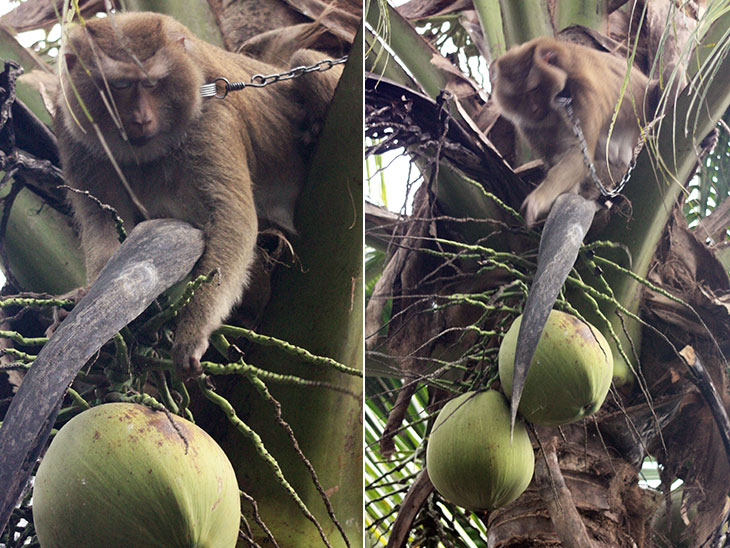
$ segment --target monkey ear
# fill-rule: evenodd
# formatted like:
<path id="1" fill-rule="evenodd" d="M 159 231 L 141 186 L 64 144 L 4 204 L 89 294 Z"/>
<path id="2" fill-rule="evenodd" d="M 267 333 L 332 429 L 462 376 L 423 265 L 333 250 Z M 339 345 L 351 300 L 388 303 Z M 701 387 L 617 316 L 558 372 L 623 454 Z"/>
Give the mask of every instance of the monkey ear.
<path id="1" fill-rule="evenodd" d="M 558 60 L 559 50 L 557 46 L 554 46 L 550 43 L 543 43 L 541 44 L 537 44 L 534 54 L 534 58 L 538 63 L 543 62 L 550 65 L 558 65 Z"/>
<path id="2" fill-rule="evenodd" d="M 76 63 L 77 59 L 77 55 L 73 53 L 66 53 L 64 54 L 64 58 L 66 65 L 67 69 L 69 72 L 72 70 Z"/>
<path id="3" fill-rule="evenodd" d="M 557 51 L 551 48 L 542 48 L 538 53 L 543 61 L 544 61 L 548 64 L 553 65 L 557 65 L 558 55 Z"/>
<path id="4" fill-rule="evenodd" d="M 171 35 L 171 39 L 178 45 L 182 47 L 186 52 L 190 51 L 192 44 L 189 38 L 182 34 L 174 33 L 176 34 Z"/>

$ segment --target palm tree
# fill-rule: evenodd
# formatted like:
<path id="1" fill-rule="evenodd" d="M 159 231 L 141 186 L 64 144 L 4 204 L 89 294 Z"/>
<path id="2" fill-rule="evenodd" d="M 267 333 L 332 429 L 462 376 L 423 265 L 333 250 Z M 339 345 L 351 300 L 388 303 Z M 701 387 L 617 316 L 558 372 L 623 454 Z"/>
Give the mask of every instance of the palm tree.
<path id="1" fill-rule="evenodd" d="M 727 298 L 729 286 L 726 266 L 727 185 L 718 176 L 728 154 L 726 133 L 695 178 L 703 140 L 726 115 L 730 100 L 723 52 L 728 44 L 727 1 L 680 7 L 664 2 L 475 2 L 406 3 L 398 8 L 373 1 L 368 5 L 369 43 L 366 125 L 373 156 L 395 150 L 409 155 L 419 175 L 412 208 L 393 221 L 384 214 L 366 215 L 366 242 L 385 256 L 385 266 L 368 271 L 370 297 L 366 312 L 366 396 L 366 523 L 372 544 L 435 546 L 660 546 L 676 529 L 651 530 L 661 507 L 679 507 L 689 526 L 681 532 L 686 546 L 722 546 L 730 472 L 726 406 Z M 638 160 L 619 207 L 613 208 L 605 226 L 593 226 L 554 306 L 587 318 L 607 336 L 614 348 L 614 383 L 605 404 L 593 418 L 559 428 L 535 427 L 536 474 L 526 492 L 510 505 L 488 512 L 472 513 L 451 504 L 434 491 L 423 468 L 424 447 L 435 415 L 447 400 L 466 390 L 496 386 L 496 355 L 505 330 L 523 309 L 535 271 L 539 234 L 526 230 L 517 212 L 530 187 L 542 178 L 542 170 L 470 75 L 486 80 L 477 58 L 493 60 L 512 46 L 537 36 L 558 34 L 564 39 L 582 42 L 623 55 L 643 72 L 670 78 L 675 66 L 685 67 L 689 86 L 677 97 L 664 94 L 671 105 Z M 659 490 L 642 480 L 642 463 L 658 463 Z M 683 484 L 681 498 L 670 497 L 672 485 Z"/>
<path id="2" fill-rule="evenodd" d="M 239 546 L 361 546 L 361 397 L 362 343 L 361 200 L 361 89 L 361 51 L 355 47 L 329 112 L 297 214 L 299 236 L 290 242 L 298 263 L 287 265 L 286 239 L 271 231 L 261 234 L 259 245 L 271 253 L 258 281 L 263 302 L 248 299 L 217 336 L 213 346 L 228 353 L 210 357 L 211 383 L 191 387 L 190 393 L 168 373 L 154 348 L 165 340 L 141 342 L 144 320 L 157 313 L 151 310 L 102 348 L 77 378 L 58 415 L 56 428 L 90 404 L 100 403 L 111 391 L 136 400 L 151 393 L 170 410 L 193 418 L 219 441 L 236 469 L 242 496 L 243 518 Z M 54 305 L 70 306 L 62 300 L 44 298 L 83 285 L 84 274 L 77 241 L 64 199 L 49 116 L 31 79 L 17 83 L 17 102 L 13 107 L 14 134 L 6 124 L 3 164 L 11 189 L 3 197 L 2 266 L 9 283 L 4 289 L 6 374 L 0 375 L 3 418 L 13 392 L 45 341 L 42 334 L 52 320 L 45 310 Z M 317 46 L 338 56 L 355 45 L 361 13 L 357 2 L 345 0 L 332 6 L 308 3 L 254 2 L 221 3 L 136 0 L 106 3 L 117 9 L 152 10 L 173 15 L 205 40 L 236 51 L 247 41 L 251 51 L 265 46 L 268 40 L 291 36 L 292 28 L 317 20 Z M 0 41 L 2 58 L 16 60 L 28 73 L 33 69 L 49 71 L 58 50 L 56 29 L 30 48 L 24 48 L 5 30 Z M 3 20 L 19 30 L 50 29 L 59 19 L 52 2 L 27 0 Z M 14 511 L 0 541 L 5 546 L 22 546 L 33 534 L 29 499 Z M 81 1 L 77 7 L 85 18 L 105 9 L 105 2 Z M 215 375 L 238 362 L 239 375 Z M 242 376 L 240 351 L 245 352 L 245 362 L 255 367 Z M 15 75 L 6 72 L 5 90 L 13 89 Z M 165 330 L 155 319 L 148 328 Z M 118 377 L 131 367 L 134 375 Z M 14 95 L 3 102 L 9 109 Z M 270 299 L 263 288 L 271 285 Z M 255 325 L 255 332 L 240 328 Z"/>

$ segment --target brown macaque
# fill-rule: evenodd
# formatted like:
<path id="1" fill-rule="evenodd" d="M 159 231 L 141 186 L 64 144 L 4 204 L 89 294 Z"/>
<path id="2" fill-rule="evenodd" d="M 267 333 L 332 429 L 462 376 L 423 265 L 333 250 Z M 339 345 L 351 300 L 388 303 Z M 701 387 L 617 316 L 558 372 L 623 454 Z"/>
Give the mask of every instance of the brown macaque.
<path id="1" fill-rule="evenodd" d="M 644 103 L 650 81 L 638 69 L 629 70 L 629 84 L 621 98 L 621 90 L 627 74 L 627 60 L 588 47 L 544 37 L 539 37 L 512 49 L 495 61 L 491 73 L 494 98 L 503 116 L 511 121 L 533 150 L 546 162 L 548 170 L 544 181 L 527 196 L 522 206 L 522 211 L 528 225 L 532 225 L 549 211 L 556 198 L 562 193 L 575 192 L 591 199 L 597 198 L 600 192 L 590 177 L 579 142 L 564 109 L 558 102 L 561 97 L 572 97 L 572 106 L 586 141 L 588 154 L 595 165 L 598 177 L 606 188 L 610 188 L 620 181 L 630 162 L 648 113 L 652 115 L 653 109 Z M 609 138 L 609 126 L 620 100 L 618 115 Z"/>
<path id="2" fill-rule="evenodd" d="M 204 230 L 206 247 L 192 275 L 219 273 L 215 282 L 201 286 L 178 319 L 172 353 L 176 365 L 185 378 L 201 374 L 200 362 L 212 331 L 218 327 L 241 297 L 254 255 L 258 226 L 258 215 L 292 232 L 294 203 L 303 182 L 307 152 L 304 135 L 325 113 L 342 70 L 337 68 L 270 85 L 229 93 L 225 99 L 201 97 L 200 86 L 222 76 L 231 81 L 249 81 L 252 75 L 277 73 L 290 67 L 273 67 L 242 55 L 227 52 L 196 38 L 187 28 L 168 16 L 143 12 L 112 15 L 72 27 L 62 53 L 55 123 L 65 178 L 70 186 L 87 192 L 115 208 L 129 229 L 146 218 L 176 217 Z M 113 218 L 86 195 L 69 193 L 85 256 L 88 282 L 92 282 L 119 245 Z M 290 66 L 311 65 L 325 56 L 309 50 L 298 50 L 291 58 Z M 122 173 L 126 184 L 115 168 L 109 153 Z"/>

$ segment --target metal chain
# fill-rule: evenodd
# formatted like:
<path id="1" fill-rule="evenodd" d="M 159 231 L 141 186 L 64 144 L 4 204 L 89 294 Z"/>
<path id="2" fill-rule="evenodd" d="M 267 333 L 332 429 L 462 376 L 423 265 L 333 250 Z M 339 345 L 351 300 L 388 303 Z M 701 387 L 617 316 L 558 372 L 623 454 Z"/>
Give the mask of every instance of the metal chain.
<path id="1" fill-rule="evenodd" d="M 620 182 L 614 189 L 610 190 L 605 187 L 600 180 L 597 174 L 596 169 L 588 152 L 588 147 L 578 119 L 573 110 L 571 97 L 557 97 L 558 103 L 562 106 L 565 111 L 567 116 L 571 123 L 571 129 L 578 139 L 585 164 L 594 183 L 604 197 L 611 199 L 619 195 L 629 180 L 632 172 L 635 168 L 638 156 L 644 146 L 645 134 L 643 129 L 637 143 L 632 152 L 632 158 L 625 174 Z"/>
<path id="2" fill-rule="evenodd" d="M 278 82 L 300 77 L 305 74 L 313 72 L 321 72 L 332 69 L 334 66 L 345 63 L 349 57 L 345 56 L 337 59 L 325 59 L 312 65 L 295 67 L 285 72 L 266 75 L 257 74 L 252 76 L 249 82 L 238 81 L 234 82 L 230 82 L 224 77 L 218 77 L 214 79 L 212 83 L 208 83 L 201 86 L 200 93 L 203 98 L 214 97 L 220 99 L 224 99 L 230 91 L 236 91 L 241 90 L 247 87 L 253 87 L 260 88 Z M 221 87 L 222 91 L 218 92 Z"/>

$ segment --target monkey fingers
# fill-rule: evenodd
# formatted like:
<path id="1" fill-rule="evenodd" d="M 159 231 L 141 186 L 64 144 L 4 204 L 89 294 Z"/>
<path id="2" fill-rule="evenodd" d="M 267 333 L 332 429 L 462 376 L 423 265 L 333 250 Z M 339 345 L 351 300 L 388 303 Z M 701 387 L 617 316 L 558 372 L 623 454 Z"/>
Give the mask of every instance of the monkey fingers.
<path id="1" fill-rule="evenodd" d="M 528 227 L 534 227 L 538 220 L 546 215 L 549 211 L 554 201 L 559 194 L 552 195 L 551 188 L 543 183 L 530 193 L 525 199 L 521 207 L 520 211 L 523 216 Z"/>
<path id="2" fill-rule="evenodd" d="M 183 381 L 194 380 L 200 377 L 204 372 L 199 359 L 193 356 L 189 356 L 187 364 L 187 367 L 177 369 L 180 377 Z"/>
<path id="3" fill-rule="evenodd" d="M 184 334 L 184 330 L 178 329 L 175 334 L 175 341 L 172 351 L 173 360 L 179 375 L 184 381 L 198 378 L 204 373 L 201 364 L 201 358 L 208 346 L 208 339 L 198 336 L 190 341 Z"/>

